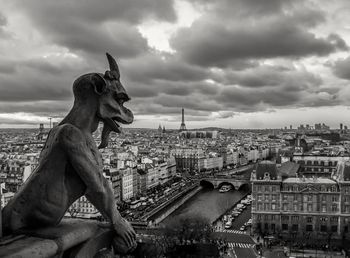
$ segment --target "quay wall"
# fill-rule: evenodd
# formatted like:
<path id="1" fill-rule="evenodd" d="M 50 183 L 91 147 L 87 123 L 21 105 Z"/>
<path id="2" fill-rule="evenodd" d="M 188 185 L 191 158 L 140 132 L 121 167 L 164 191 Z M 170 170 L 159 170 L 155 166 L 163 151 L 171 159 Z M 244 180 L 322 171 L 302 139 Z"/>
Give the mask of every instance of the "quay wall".
<path id="1" fill-rule="evenodd" d="M 159 210 L 151 216 L 148 218 L 153 221 L 152 222 L 153 226 L 158 224 L 180 207 L 187 201 L 193 197 L 195 195 L 202 190 L 202 186 L 198 186 L 184 195 L 183 195 L 174 200 L 173 199 L 171 205 L 166 205 L 164 208 Z"/>

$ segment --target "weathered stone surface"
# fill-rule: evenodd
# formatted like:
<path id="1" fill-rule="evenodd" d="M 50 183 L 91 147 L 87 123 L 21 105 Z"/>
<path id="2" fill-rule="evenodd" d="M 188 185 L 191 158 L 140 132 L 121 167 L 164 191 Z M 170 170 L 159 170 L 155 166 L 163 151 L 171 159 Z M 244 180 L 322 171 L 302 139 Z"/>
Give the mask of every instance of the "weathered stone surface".
<path id="1" fill-rule="evenodd" d="M 102 224 L 95 221 L 84 220 L 80 219 L 63 219 L 59 225 L 52 227 L 45 227 L 32 230 L 20 230 L 19 233 L 24 234 L 28 236 L 36 237 L 46 239 L 50 239 L 55 241 L 58 247 L 58 252 L 62 252 L 71 248 L 94 237 L 101 228 L 98 226 Z"/>
<path id="2" fill-rule="evenodd" d="M 35 237 L 25 237 L 20 239 L 19 239 L 14 242 L 2 245 L 0 243 L 0 257 L 5 258 L 41 258 L 52 257 L 58 252 L 58 247 L 55 241 L 47 239 L 43 239 Z"/>
<path id="3" fill-rule="evenodd" d="M 0 243 L 0 257 L 44 257 L 61 256 L 62 254 L 69 255 L 69 257 L 85 258 L 92 257 L 102 248 L 110 248 L 112 240 L 115 236 L 113 230 L 108 223 L 78 219 L 65 219 L 57 226 L 40 228 L 33 230 L 21 230 L 17 232 L 21 235 L 5 238 Z"/>

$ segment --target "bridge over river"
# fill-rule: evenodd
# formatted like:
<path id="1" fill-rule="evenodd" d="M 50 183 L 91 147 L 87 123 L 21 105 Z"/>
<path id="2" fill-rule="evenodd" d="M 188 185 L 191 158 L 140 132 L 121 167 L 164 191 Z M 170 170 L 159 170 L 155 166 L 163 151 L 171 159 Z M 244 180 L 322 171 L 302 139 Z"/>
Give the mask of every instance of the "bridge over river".
<path id="1" fill-rule="evenodd" d="M 238 190 L 242 188 L 243 187 L 249 187 L 250 189 L 250 182 L 249 177 L 248 179 L 246 175 L 241 176 L 228 175 L 224 176 L 210 176 L 201 178 L 200 183 L 203 186 L 211 186 L 214 188 L 219 188 L 224 185 L 231 185 L 233 189 Z"/>

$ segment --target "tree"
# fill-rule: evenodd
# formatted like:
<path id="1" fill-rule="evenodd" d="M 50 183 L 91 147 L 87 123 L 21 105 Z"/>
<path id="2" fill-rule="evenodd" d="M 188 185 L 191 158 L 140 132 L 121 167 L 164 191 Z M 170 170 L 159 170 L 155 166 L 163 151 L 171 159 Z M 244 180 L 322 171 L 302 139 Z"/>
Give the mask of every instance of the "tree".
<path id="1" fill-rule="evenodd" d="M 152 258 L 169 257 L 220 257 L 219 252 L 219 248 L 212 236 L 212 229 L 210 221 L 203 217 L 199 216 L 194 216 L 190 217 L 181 217 L 178 219 L 171 220 L 165 227 L 157 230 L 152 237 L 152 239 L 144 240 L 145 242 L 139 244 L 135 254 L 136 257 Z"/>
<path id="2" fill-rule="evenodd" d="M 203 217 L 199 216 L 194 216 L 190 217 L 180 217 L 179 219 L 175 219 L 171 221 L 165 226 L 163 230 L 163 234 L 165 237 L 176 238 L 181 242 L 188 241 L 210 241 L 213 230 L 211 224 L 209 220 Z"/>
<path id="3" fill-rule="evenodd" d="M 181 217 L 177 219 L 174 219 L 167 224 L 162 230 L 162 234 L 163 242 L 167 245 L 164 249 L 169 257 L 174 256 L 181 254 L 181 258 L 191 250 L 191 255 L 197 255 L 200 257 L 204 257 L 210 252 L 212 257 L 219 253 L 218 247 L 214 239 L 212 234 L 213 230 L 210 221 L 206 218 L 199 215 L 194 215 L 190 217 Z"/>

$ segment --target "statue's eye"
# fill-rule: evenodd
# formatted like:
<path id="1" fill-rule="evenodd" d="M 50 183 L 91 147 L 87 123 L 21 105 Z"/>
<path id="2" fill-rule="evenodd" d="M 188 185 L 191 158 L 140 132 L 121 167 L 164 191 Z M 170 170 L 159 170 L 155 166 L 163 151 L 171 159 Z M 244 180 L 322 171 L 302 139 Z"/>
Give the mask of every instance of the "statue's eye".
<path id="1" fill-rule="evenodd" d="M 123 104 L 125 102 L 130 100 L 130 99 L 127 94 L 123 93 L 115 93 L 114 96 L 115 100 L 120 104 Z"/>

